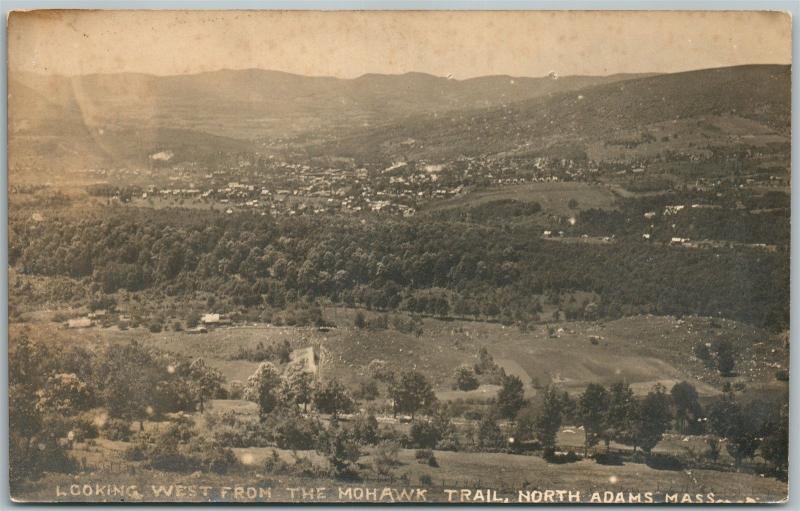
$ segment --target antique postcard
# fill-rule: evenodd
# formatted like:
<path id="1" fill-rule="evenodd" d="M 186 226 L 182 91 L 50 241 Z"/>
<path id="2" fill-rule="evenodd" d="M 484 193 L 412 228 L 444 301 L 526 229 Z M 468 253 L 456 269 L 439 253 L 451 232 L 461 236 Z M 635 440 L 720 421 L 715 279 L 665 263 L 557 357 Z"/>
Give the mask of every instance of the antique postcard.
<path id="1" fill-rule="evenodd" d="M 407 503 L 494 504 L 603 503 L 778 503 L 788 498 L 791 15 L 751 11 L 307 11 L 32 10 L 8 15 L 8 308 L 9 484 L 15 502 Z"/>

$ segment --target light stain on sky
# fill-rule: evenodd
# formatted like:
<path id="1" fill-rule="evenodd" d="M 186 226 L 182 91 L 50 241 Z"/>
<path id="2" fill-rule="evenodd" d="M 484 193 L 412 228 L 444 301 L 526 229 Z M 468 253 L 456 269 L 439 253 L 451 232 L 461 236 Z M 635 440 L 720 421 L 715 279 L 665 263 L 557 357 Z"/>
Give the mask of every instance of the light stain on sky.
<path id="1" fill-rule="evenodd" d="M 9 21 L 9 61 L 11 70 L 72 75 L 93 73 L 132 72 L 169 75 L 228 69 L 262 68 L 301 74 L 352 78 L 368 73 L 401 73 L 415 71 L 461 79 L 485 75 L 543 76 L 553 71 L 561 75 L 605 75 L 624 72 L 667 72 L 755 63 L 791 63 L 791 17 L 787 14 L 772 12 L 697 11 L 667 12 L 622 11 L 568 12 L 564 11 L 492 12 L 441 11 L 429 12 L 209 11 L 38 11 L 12 14 Z"/>

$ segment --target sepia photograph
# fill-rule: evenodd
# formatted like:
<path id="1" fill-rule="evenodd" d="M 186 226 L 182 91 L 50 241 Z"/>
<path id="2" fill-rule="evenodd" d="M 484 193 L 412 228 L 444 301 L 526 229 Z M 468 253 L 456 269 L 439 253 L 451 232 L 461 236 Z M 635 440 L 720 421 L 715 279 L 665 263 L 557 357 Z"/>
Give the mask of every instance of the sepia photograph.
<path id="1" fill-rule="evenodd" d="M 778 11 L 562 11 L 26 10 L 7 13 L 8 484 L 12 501 L 27 503 L 414 504 L 762 504 L 788 502 L 789 414 L 792 16 Z"/>

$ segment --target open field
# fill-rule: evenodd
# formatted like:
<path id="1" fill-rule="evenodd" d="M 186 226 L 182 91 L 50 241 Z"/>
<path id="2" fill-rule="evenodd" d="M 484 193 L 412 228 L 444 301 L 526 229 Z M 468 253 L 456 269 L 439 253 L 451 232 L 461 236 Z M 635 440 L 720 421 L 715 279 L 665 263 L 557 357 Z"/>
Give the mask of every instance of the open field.
<path id="1" fill-rule="evenodd" d="M 142 327 L 122 331 L 115 327 L 67 330 L 58 324 L 45 321 L 30 323 L 29 328 L 43 336 L 69 343 L 119 343 L 135 339 L 148 345 L 190 357 L 201 357 L 222 372 L 228 381 L 245 381 L 259 363 L 234 359 L 240 349 L 288 341 L 293 349 L 314 346 L 321 350 L 321 374 L 324 379 L 337 378 L 350 386 L 367 379 L 366 366 L 374 359 L 382 359 L 398 371 L 413 368 L 428 376 L 443 399 L 494 396 L 486 387 L 468 393 L 451 390 L 453 370 L 461 364 L 475 364 L 480 347 L 486 347 L 497 363 L 509 373 L 519 376 L 526 385 L 555 383 L 572 392 L 579 392 L 590 382 L 608 384 L 622 380 L 629 382 L 636 393 L 645 394 L 657 382 L 668 387 L 684 379 L 695 385 L 701 396 L 717 395 L 723 381 L 739 382 L 768 391 L 785 392 L 786 382 L 776 382 L 773 375 L 777 367 L 786 367 L 788 360 L 784 346 L 773 336 L 756 328 L 731 321 L 692 317 L 678 319 L 670 317 L 640 316 L 605 322 L 584 321 L 552 323 L 556 328 L 556 337 L 550 338 L 545 324 L 523 333 L 516 328 L 486 322 L 424 319 L 422 335 L 406 334 L 392 329 L 371 331 L 351 327 L 352 310 L 339 309 L 334 313 L 328 308 L 326 318 L 339 326 L 324 332 L 310 327 L 282 327 L 260 324 L 215 328 L 204 334 L 168 331 L 154 334 Z M 738 349 L 737 376 L 724 379 L 692 356 L 693 344 L 725 338 L 731 341 Z M 23 326 L 12 323 L 12 332 Z M 590 342 L 591 336 L 597 340 L 597 345 Z"/>
<path id="2" fill-rule="evenodd" d="M 257 499 L 235 499 L 230 489 L 224 497 L 220 494 L 222 487 L 245 486 L 272 488 L 271 501 L 291 501 L 288 487 L 324 487 L 330 489 L 331 500 L 338 500 L 338 488 L 353 487 L 418 486 L 421 477 L 429 477 L 431 482 L 427 485 L 427 500 L 446 500 L 445 488 L 496 489 L 501 498 L 508 497 L 510 502 L 516 501 L 520 490 L 568 489 L 581 492 L 581 500 L 589 501 L 593 492 L 653 493 L 654 501 L 664 500 L 664 494 L 700 494 L 705 498 L 713 492 L 713 500 L 745 501 L 743 495 L 758 502 L 783 500 L 788 493 L 785 483 L 751 474 L 695 470 L 659 470 L 637 463 L 609 466 L 586 460 L 562 464 L 549 464 L 537 456 L 496 453 L 475 453 L 434 451 L 440 467 L 432 467 L 415 461 L 413 450 L 401 449 L 392 479 L 369 479 L 352 482 L 336 482 L 326 479 L 263 475 L 263 461 L 273 452 L 271 448 L 235 449 L 241 464 L 235 472 L 224 475 L 169 473 L 140 468 L 120 461 L 119 452 L 121 442 L 105 442 L 92 448 L 95 459 L 103 458 L 103 462 L 112 469 L 104 471 L 91 470 L 74 476 L 49 474 L 37 481 L 28 483 L 14 495 L 22 501 L 47 501 L 55 497 L 56 486 L 63 491 L 72 485 L 97 484 L 135 485 L 147 501 L 154 499 L 154 486 L 165 485 L 210 486 L 209 498 L 197 495 L 182 499 L 193 501 L 223 501 L 253 502 Z M 314 451 L 288 451 L 275 449 L 281 459 L 289 463 L 297 458 L 308 458 L 313 462 L 324 462 Z M 96 495 L 73 497 L 68 496 L 63 500 L 104 501 L 135 501 L 140 499 L 127 497 L 111 499 Z M 373 462 L 369 449 L 358 463 L 366 467 Z M 159 500 L 173 500 L 162 496 Z"/>
<path id="3" fill-rule="evenodd" d="M 595 185 L 579 182 L 544 182 L 482 189 L 451 199 L 434 203 L 428 206 L 424 211 L 433 212 L 438 210 L 462 207 L 473 207 L 490 202 L 505 199 L 511 199 L 524 202 L 538 202 L 542 207 L 542 211 L 547 214 L 560 215 L 567 215 L 575 213 L 568 205 L 571 199 L 575 199 L 578 204 L 576 210 L 596 208 L 603 209 L 614 209 L 615 196 L 612 188 L 607 186 Z"/>

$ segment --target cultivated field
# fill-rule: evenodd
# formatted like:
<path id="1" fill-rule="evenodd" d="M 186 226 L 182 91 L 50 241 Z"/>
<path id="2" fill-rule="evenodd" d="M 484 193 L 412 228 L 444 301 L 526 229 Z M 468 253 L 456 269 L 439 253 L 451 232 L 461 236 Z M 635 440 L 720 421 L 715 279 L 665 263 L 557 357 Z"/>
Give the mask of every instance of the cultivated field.
<path id="1" fill-rule="evenodd" d="M 321 353 L 321 374 L 323 379 L 337 378 L 351 386 L 367 379 L 366 367 L 373 359 L 381 359 L 397 370 L 414 368 L 430 378 L 441 399 L 494 397 L 496 388 L 486 386 L 470 392 L 452 391 L 452 372 L 461 364 L 475 364 L 480 348 L 485 347 L 506 373 L 521 377 L 530 396 L 535 393 L 534 386 L 556 383 L 571 393 L 580 392 L 588 383 L 595 382 L 606 385 L 619 381 L 629 382 L 636 393 L 646 394 L 656 382 L 669 387 L 682 380 L 691 381 L 702 397 L 717 395 L 724 381 L 784 394 L 788 384 L 774 380 L 776 368 L 787 368 L 788 359 L 785 347 L 776 337 L 754 327 L 731 321 L 694 317 L 679 319 L 671 317 L 641 316 L 605 322 L 585 321 L 551 323 L 556 336 L 548 336 L 548 325 L 543 324 L 525 332 L 495 323 L 473 321 L 424 319 L 422 335 L 406 334 L 393 329 L 379 330 L 357 329 L 352 326 L 353 309 L 327 308 L 325 318 L 338 326 L 325 331 L 310 327 L 295 327 L 252 324 L 212 329 L 206 334 L 169 331 L 153 334 L 143 327 L 120 330 L 116 327 L 68 330 L 59 324 L 44 320 L 45 314 L 39 315 L 41 320 L 27 325 L 45 337 L 70 343 L 120 343 L 135 339 L 148 345 L 190 357 L 201 357 L 222 372 L 228 381 L 244 381 L 259 366 L 257 362 L 235 359 L 241 349 L 287 341 L 293 349 L 314 345 Z M 724 379 L 693 356 L 692 349 L 697 342 L 710 342 L 716 339 L 728 339 L 738 348 L 737 376 Z M 12 332 L 22 328 L 22 324 L 11 324 Z"/>
<path id="2" fill-rule="evenodd" d="M 428 206 L 425 211 L 433 211 L 467 206 L 472 207 L 494 201 L 505 199 L 511 199 L 524 202 L 538 202 L 541 206 L 544 213 L 556 215 L 572 215 L 576 211 L 569 208 L 569 202 L 574 198 L 577 202 L 577 210 L 596 208 L 603 209 L 614 209 L 615 196 L 613 188 L 603 185 L 594 185 L 581 182 L 545 182 L 492 188 L 485 188 L 448 200 L 436 202 Z"/>

